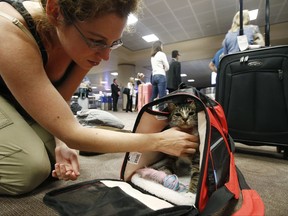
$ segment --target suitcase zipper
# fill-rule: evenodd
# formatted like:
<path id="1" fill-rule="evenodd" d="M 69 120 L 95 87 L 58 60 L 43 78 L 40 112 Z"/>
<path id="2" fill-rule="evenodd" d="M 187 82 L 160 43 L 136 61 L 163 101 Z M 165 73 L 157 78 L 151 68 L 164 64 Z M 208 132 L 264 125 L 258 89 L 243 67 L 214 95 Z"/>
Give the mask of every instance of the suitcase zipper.
<path id="1" fill-rule="evenodd" d="M 240 59 L 240 63 L 243 63 L 248 62 L 249 58 L 249 56 L 242 56 Z"/>
<path id="2" fill-rule="evenodd" d="M 283 70 L 280 69 L 278 70 L 279 80 L 283 80 Z"/>

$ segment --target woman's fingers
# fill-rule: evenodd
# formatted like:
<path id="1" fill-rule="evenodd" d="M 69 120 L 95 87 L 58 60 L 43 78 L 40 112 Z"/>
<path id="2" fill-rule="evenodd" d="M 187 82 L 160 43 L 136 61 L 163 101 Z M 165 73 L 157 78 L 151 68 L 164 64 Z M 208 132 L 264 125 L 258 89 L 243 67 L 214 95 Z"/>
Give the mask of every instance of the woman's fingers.
<path id="1" fill-rule="evenodd" d="M 55 165 L 55 169 L 52 171 L 52 175 L 54 178 L 58 178 L 58 179 L 67 181 L 68 180 L 76 180 L 79 175 L 80 174 L 76 175 L 73 171 L 74 170 L 67 170 L 66 166 L 64 164 L 60 164 L 56 163 Z"/>
<path id="2" fill-rule="evenodd" d="M 187 154 L 192 154 L 196 153 L 196 149 L 194 148 L 187 148 L 186 151 Z"/>

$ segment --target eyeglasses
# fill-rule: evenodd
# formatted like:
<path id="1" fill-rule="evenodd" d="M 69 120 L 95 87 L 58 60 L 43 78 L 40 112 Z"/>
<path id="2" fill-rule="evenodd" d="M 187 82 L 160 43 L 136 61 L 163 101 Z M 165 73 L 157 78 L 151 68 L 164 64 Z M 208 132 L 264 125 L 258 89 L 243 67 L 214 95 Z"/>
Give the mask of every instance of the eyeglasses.
<path id="1" fill-rule="evenodd" d="M 84 35 L 80 30 L 75 24 L 73 21 L 72 24 L 76 29 L 78 31 L 82 38 L 85 42 L 89 48 L 94 49 L 104 50 L 107 49 L 113 50 L 118 48 L 123 45 L 123 43 L 121 39 L 119 39 L 113 42 L 111 46 L 109 45 L 94 41 L 91 40 L 85 37 Z"/>

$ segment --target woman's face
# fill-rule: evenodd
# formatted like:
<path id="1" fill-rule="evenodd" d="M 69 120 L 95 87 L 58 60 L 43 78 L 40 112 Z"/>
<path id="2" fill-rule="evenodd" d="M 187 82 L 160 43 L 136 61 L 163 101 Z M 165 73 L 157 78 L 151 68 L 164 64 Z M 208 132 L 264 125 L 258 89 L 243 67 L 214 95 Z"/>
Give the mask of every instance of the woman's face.
<path id="1" fill-rule="evenodd" d="M 81 68 L 89 70 L 91 67 L 96 66 L 103 60 L 108 61 L 111 50 L 110 47 L 116 47 L 122 42 L 118 40 L 120 40 L 124 29 L 126 24 L 127 19 L 121 18 L 113 13 L 111 13 L 100 17 L 81 22 L 80 21 L 68 26 L 62 25 L 58 26 L 57 31 L 58 36 L 61 44 L 66 52 Z"/>

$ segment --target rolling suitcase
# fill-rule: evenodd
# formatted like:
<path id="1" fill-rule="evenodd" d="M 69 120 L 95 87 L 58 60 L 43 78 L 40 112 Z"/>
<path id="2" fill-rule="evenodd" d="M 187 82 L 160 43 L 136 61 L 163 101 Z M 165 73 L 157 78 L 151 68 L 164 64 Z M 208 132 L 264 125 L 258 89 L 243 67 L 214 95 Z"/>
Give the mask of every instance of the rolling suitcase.
<path id="1" fill-rule="evenodd" d="M 140 111 L 142 107 L 146 104 L 150 102 L 150 99 L 152 95 L 152 84 L 150 83 L 146 83 L 148 84 L 140 84 L 138 88 L 138 111 Z"/>
<path id="2" fill-rule="evenodd" d="M 226 115 L 230 134 L 235 141 L 250 145 L 269 145 L 277 147 L 278 152 L 284 151 L 284 158 L 288 159 L 288 45 L 269 47 L 269 0 L 266 0 L 266 16 L 265 43 L 266 47 L 254 50 L 250 50 L 227 55 L 222 58 L 219 65 L 219 72 L 217 76 L 216 91 L 216 99 L 222 106 Z M 244 9 L 242 0 L 240 0 L 240 10 Z"/>

